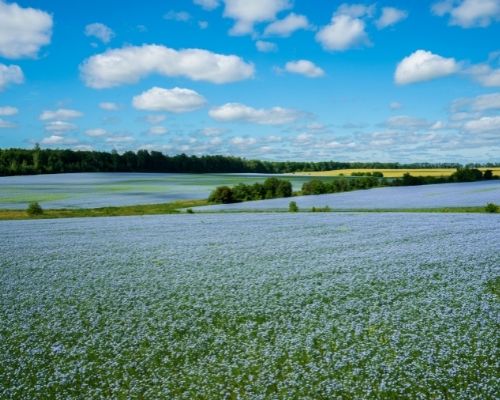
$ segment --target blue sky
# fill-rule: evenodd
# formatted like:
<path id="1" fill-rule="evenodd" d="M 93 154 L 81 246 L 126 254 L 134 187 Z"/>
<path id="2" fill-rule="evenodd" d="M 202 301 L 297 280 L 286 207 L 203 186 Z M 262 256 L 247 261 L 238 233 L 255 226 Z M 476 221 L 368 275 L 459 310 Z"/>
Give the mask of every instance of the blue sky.
<path id="1" fill-rule="evenodd" d="M 0 0 L 0 146 L 59 148 L 110 150 L 154 149 L 170 154 L 226 154 L 272 160 L 420 161 L 499 162 L 500 143 L 500 0 L 465 0 L 348 2 L 320 0 L 172 0 L 128 1 L 119 6 L 115 0 L 59 2 L 45 0 L 12 2 Z"/>

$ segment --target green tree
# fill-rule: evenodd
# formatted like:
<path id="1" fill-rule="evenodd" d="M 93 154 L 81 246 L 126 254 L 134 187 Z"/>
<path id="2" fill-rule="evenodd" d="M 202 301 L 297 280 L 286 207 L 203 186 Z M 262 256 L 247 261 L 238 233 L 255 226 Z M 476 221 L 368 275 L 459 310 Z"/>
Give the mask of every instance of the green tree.
<path id="1" fill-rule="evenodd" d="M 30 202 L 26 211 L 29 216 L 36 216 L 41 215 L 43 214 L 43 210 L 39 203 L 37 202 Z"/>
<path id="2" fill-rule="evenodd" d="M 299 210 L 299 208 L 296 202 L 295 201 L 291 201 L 289 204 L 289 212 L 298 212 Z"/>
<path id="3" fill-rule="evenodd" d="M 208 198 L 209 202 L 216 203 L 221 203 L 225 204 L 234 203 L 235 201 L 231 188 L 227 186 L 219 186 L 213 191 L 212 192 Z"/>

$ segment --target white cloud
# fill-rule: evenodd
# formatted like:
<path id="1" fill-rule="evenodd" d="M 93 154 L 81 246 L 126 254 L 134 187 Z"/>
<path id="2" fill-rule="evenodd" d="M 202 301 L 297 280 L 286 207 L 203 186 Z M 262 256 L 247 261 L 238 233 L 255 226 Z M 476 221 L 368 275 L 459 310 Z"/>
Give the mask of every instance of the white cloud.
<path id="1" fill-rule="evenodd" d="M 230 34 L 235 35 L 244 35 L 253 33 L 254 24 L 261 22 L 272 21 L 276 18 L 276 14 L 285 9 L 291 8 L 292 4 L 289 0 L 254 0 L 250 1 L 246 0 L 225 0 L 225 5 L 224 16 L 236 20 L 235 24 L 230 31 Z"/>
<path id="2" fill-rule="evenodd" d="M 500 93 L 493 93 L 489 94 L 482 95 L 475 97 L 472 101 L 472 107 L 474 110 L 483 111 L 496 109 L 500 109 Z"/>
<path id="3" fill-rule="evenodd" d="M 218 7 L 220 3 L 219 0 L 194 0 L 194 3 L 201 6 L 202 7 L 207 10 L 212 10 Z"/>
<path id="4" fill-rule="evenodd" d="M 0 56 L 7 58 L 15 59 L 25 57 L 36 57 L 40 48 L 50 43 L 53 23 L 52 16 L 43 11 L 31 8 L 23 8 L 14 2 L 10 4 L 0 0 Z"/>
<path id="5" fill-rule="evenodd" d="M 168 131 L 168 129 L 162 126 L 152 126 L 148 131 L 148 133 L 152 135 L 159 136 L 166 134 Z"/>
<path id="6" fill-rule="evenodd" d="M 264 35 L 269 36 L 276 36 L 287 37 L 296 31 L 300 29 L 309 29 L 309 22 L 306 16 L 305 16 L 292 13 L 283 19 L 273 22 L 267 26 L 264 32 Z"/>
<path id="7" fill-rule="evenodd" d="M 464 72 L 470 75 L 475 80 L 485 87 L 500 87 L 500 68 L 495 69 L 486 64 L 480 64 L 471 67 Z"/>
<path id="8" fill-rule="evenodd" d="M 458 63 L 452 58 L 445 58 L 443 57 L 424 50 L 417 50 L 409 56 L 405 57 L 397 66 L 395 73 L 395 82 L 401 85 L 430 80 L 441 77 L 447 76 L 456 73 L 459 69 Z"/>
<path id="9" fill-rule="evenodd" d="M 389 118 L 384 124 L 385 127 L 396 129 L 414 129 L 427 128 L 431 126 L 431 123 L 424 119 L 402 115 L 400 116 L 394 116 Z"/>
<path id="10" fill-rule="evenodd" d="M 70 109 L 59 109 L 57 110 L 47 110 L 43 111 L 39 118 L 43 121 L 56 120 L 69 120 L 80 117 L 84 114 L 76 110 Z"/>
<path id="11" fill-rule="evenodd" d="M 135 140 L 135 138 L 129 135 L 117 135 L 109 137 L 106 139 L 106 143 L 114 144 L 127 143 L 134 142 Z"/>
<path id="12" fill-rule="evenodd" d="M 22 71 L 20 67 L 16 65 L 10 65 L 8 66 L 0 63 L 0 91 L 4 90 L 8 86 L 11 84 L 20 84 L 24 82 L 24 76 Z"/>
<path id="13" fill-rule="evenodd" d="M 48 122 L 45 126 L 45 130 L 51 132 L 63 133 L 73 131 L 77 129 L 77 126 L 71 123 L 65 121 L 61 121 L 57 120 L 58 121 L 52 121 Z"/>
<path id="14" fill-rule="evenodd" d="M 149 124 L 154 125 L 156 125 L 162 122 L 166 119 L 166 116 L 162 114 L 153 114 L 146 116 L 146 120 Z"/>
<path id="15" fill-rule="evenodd" d="M 282 108 L 283 107 L 275 107 L 268 109 L 257 109 L 238 103 L 227 103 L 222 106 L 214 108 L 209 111 L 209 115 L 214 119 L 222 122 L 241 121 L 265 125 L 281 125 L 293 122 L 300 117 L 301 113 L 295 110 Z"/>
<path id="16" fill-rule="evenodd" d="M 206 81 L 219 84 L 237 81 L 251 78 L 254 74 L 254 66 L 243 61 L 240 57 L 233 55 L 223 55 L 200 49 L 192 49 L 176 50 L 160 45 L 144 45 L 139 47 L 131 46 L 110 50 L 98 55 L 93 56 L 86 60 L 80 67 L 81 75 L 87 86 L 98 89 L 114 87 L 120 85 L 134 83 L 151 74 L 158 74 L 171 77 L 183 76 L 196 81 Z"/>
<path id="17" fill-rule="evenodd" d="M 186 22 L 190 20 L 191 16 L 188 12 L 182 11 L 177 12 L 172 10 L 165 14 L 163 18 L 167 20 L 174 20 L 180 22 Z"/>
<path id="18" fill-rule="evenodd" d="M 389 104 L 389 108 L 392 110 L 396 110 L 402 108 L 402 104 L 400 102 L 394 101 Z"/>
<path id="19" fill-rule="evenodd" d="M 382 10 L 382 14 L 376 22 L 377 29 L 383 29 L 387 27 L 391 26 L 407 18 L 408 14 L 406 11 L 391 7 L 384 7 Z"/>
<path id="20" fill-rule="evenodd" d="M 198 24 L 199 28 L 203 30 L 208 28 L 209 25 L 207 21 L 198 21 Z"/>
<path id="21" fill-rule="evenodd" d="M 263 52 L 276 52 L 278 49 L 277 45 L 274 43 L 266 41 L 258 40 L 256 43 L 256 47 L 258 51 Z"/>
<path id="22" fill-rule="evenodd" d="M 118 104 L 117 104 L 113 102 L 101 102 L 99 105 L 99 106 L 102 110 L 109 111 L 117 111 L 119 108 Z"/>
<path id="23" fill-rule="evenodd" d="M 500 133 L 500 116 L 495 116 L 493 117 L 482 117 L 476 120 L 469 121 L 464 124 L 464 129 L 471 133 L 482 133 L 495 131 Z"/>
<path id="24" fill-rule="evenodd" d="M 285 70 L 291 73 L 300 74 L 311 78 L 315 78 L 324 76 L 325 72 L 319 67 L 310 61 L 306 60 L 299 60 L 287 62 L 285 66 Z"/>
<path id="25" fill-rule="evenodd" d="M 442 16 L 449 14 L 450 18 L 449 24 L 459 26 L 464 28 L 481 27 L 488 27 L 492 22 L 500 20 L 500 2 L 497 0 L 444 0 L 433 4 L 432 11 L 435 15 Z"/>
<path id="26" fill-rule="evenodd" d="M 8 106 L 3 106 L 5 107 L 0 107 L 0 116 L 11 116 L 16 115 L 19 111 L 16 107 Z"/>
<path id="27" fill-rule="evenodd" d="M 166 111 L 176 113 L 181 113 L 195 110 L 203 106 L 206 102 L 205 98 L 195 91 L 188 89 L 176 87 L 172 89 L 167 89 L 156 87 L 154 87 L 133 98 L 133 106 L 137 109 L 151 111 Z"/>
<path id="28" fill-rule="evenodd" d="M 316 35 L 316 40 L 322 45 L 324 49 L 334 51 L 343 51 L 353 47 L 362 45 L 369 44 L 369 40 L 365 30 L 365 22 L 360 18 L 369 17 L 373 14 L 374 6 L 368 6 L 357 4 L 342 4 L 333 15 L 330 23 L 322 28 Z"/>
<path id="29" fill-rule="evenodd" d="M 238 137 L 235 137 L 230 140 L 231 144 L 232 144 L 239 147 L 244 148 L 255 145 L 258 141 L 254 138 L 245 138 L 240 136 L 236 136 Z"/>
<path id="30" fill-rule="evenodd" d="M 85 131 L 85 135 L 89 136 L 90 137 L 103 137 L 108 135 L 108 132 L 104 129 L 100 128 L 96 128 L 94 129 L 89 129 Z"/>
<path id="31" fill-rule="evenodd" d="M 50 136 L 42 139 L 41 144 L 51 145 L 55 145 L 59 144 L 62 145 L 75 144 L 79 142 L 75 139 L 65 137 L 60 135 L 52 135 Z"/>
<path id="32" fill-rule="evenodd" d="M 210 127 L 206 127 L 201 130 L 201 133 L 205 136 L 209 137 L 213 137 L 218 136 L 223 134 L 224 130 L 219 128 Z"/>
<path id="33" fill-rule="evenodd" d="M 285 64 L 285 70 L 294 74 L 298 74 L 306 76 L 309 78 L 318 78 L 325 75 L 325 71 L 324 71 L 319 67 L 310 61 L 308 60 L 298 60 L 296 61 L 290 61 Z"/>
<path id="34" fill-rule="evenodd" d="M 85 28 L 85 35 L 89 37 L 94 37 L 100 40 L 104 43 L 109 43 L 115 35 L 112 29 L 105 25 L 101 23 L 94 23 L 88 24 Z"/>
<path id="35" fill-rule="evenodd" d="M 15 128 L 16 126 L 15 124 L 9 121 L 3 120 L 5 119 L 0 118 L 0 129 Z"/>
<path id="36" fill-rule="evenodd" d="M 354 4 L 342 3 L 338 8 L 335 15 L 347 15 L 353 18 L 372 17 L 375 11 L 375 4 L 370 5 L 360 4 Z"/>

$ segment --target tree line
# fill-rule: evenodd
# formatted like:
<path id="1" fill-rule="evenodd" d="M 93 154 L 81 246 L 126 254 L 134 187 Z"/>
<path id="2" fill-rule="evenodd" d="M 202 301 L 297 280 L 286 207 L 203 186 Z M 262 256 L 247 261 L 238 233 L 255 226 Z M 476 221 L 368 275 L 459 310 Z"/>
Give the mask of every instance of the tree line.
<path id="1" fill-rule="evenodd" d="M 121 154 L 116 151 L 109 152 L 95 151 L 75 151 L 67 149 L 42 149 L 38 146 L 32 149 L 0 149 L 0 175 L 20 175 L 77 172 L 174 172 L 197 173 L 287 173 L 307 171 L 322 171 L 342 169 L 359 169 L 363 168 L 378 169 L 429 168 L 458 168 L 463 166 L 453 163 L 419 163 L 409 164 L 370 162 L 341 162 L 335 161 L 313 162 L 291 161 L 271 161 L 251 160 L 238 157 L 218 155 L 190 156 L 185 154 L 175 155 L 167 155 L 157 151 L 140 150 L 136 152 L 128 151 Z M 494 166 L 493 164 L 471 164 L 472 167 L 485 167 Z"/>
<path id="2" fill-rule="evenodd" d="M 496 179 L 491 170 L 482 171 L 477 168 L 458 168 L 450 177 L 414 176 L 406 172 L 402 178 L 384 178 L 376 175 L 347 178 L 340 177 L 333 180 L 326 181 L 319 179 L 314 179 L 304 182 L 300 191 L 293 193 L 292 185 L 289 181 L 272 177 L 265 180 L 263 184 L 255 183 L 250 185 L 241 183 L 233 187 L 221 186 L 213 190 L 208 199 L 212 203 L 221 203 L 225 204 L 256 200 L 260 200 L 276 198 L 282 198 L 301 195 L 316 195 L 342 192 L 365 189 L 383 186 L 409 186 L 431 184 L 461 182 L 467 182 Z"/>

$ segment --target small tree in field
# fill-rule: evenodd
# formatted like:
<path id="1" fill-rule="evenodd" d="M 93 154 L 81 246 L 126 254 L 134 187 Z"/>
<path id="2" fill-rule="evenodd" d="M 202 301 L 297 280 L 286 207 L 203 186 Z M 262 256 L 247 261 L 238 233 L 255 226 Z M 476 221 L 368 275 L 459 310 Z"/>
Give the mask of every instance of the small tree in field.
<path id="1" fill-rule="evenodd" d="M 41 215 L 43 214 L 43 210 L 39 203 L 37 202 L 32 202 L 28 204 L 27 213 L 30 216 L 34 216 Z"/>
<path id="2" fill-rule="evenodd" d="M 497 205 L 493 203 L 488 203 L 485 207 L 485 211 L 489 213 L 498 213 L 500 211 L 500 207 Z"/>
<path id="3" fill-rule="evenodd" d="M 298 212 L 299 210 L 297 203 L 295 201 L 291 201 L 289 204 L 289 212 Z"/>

